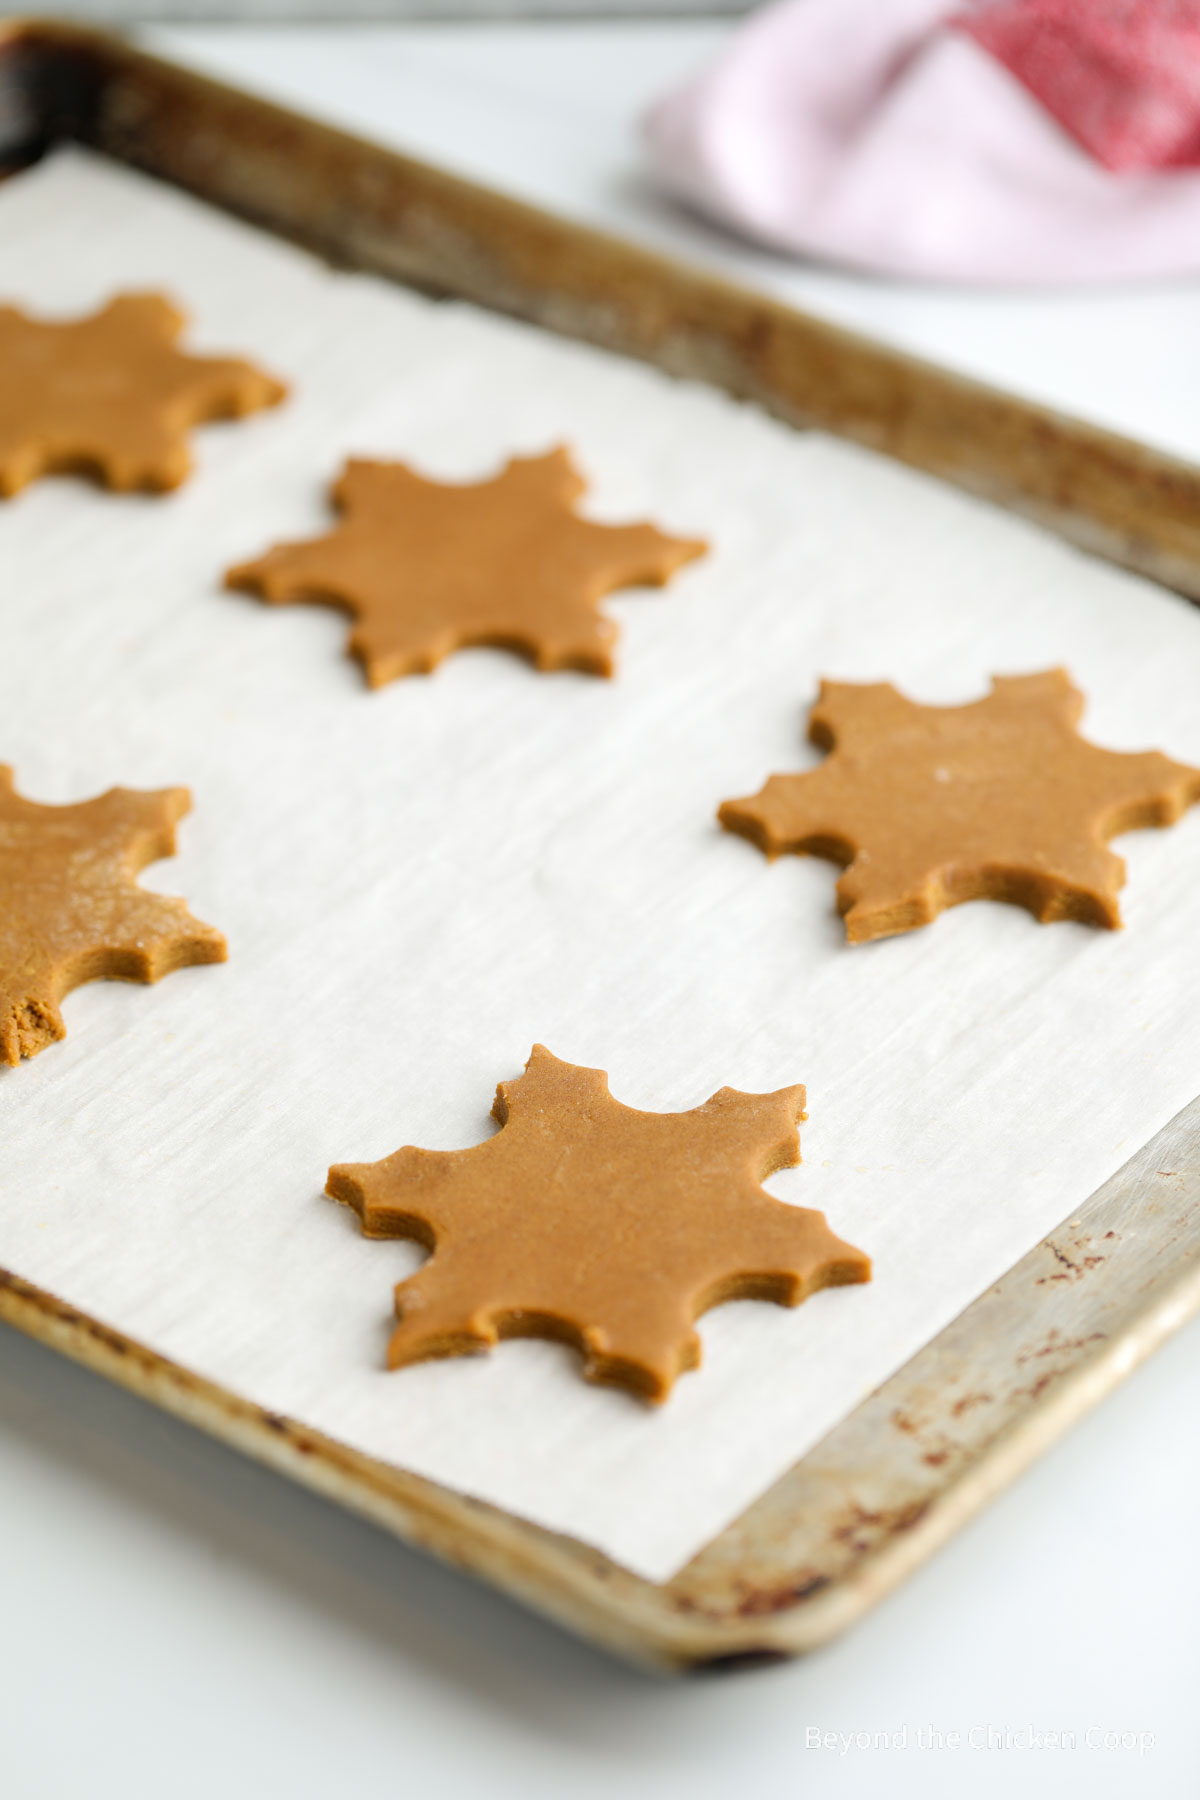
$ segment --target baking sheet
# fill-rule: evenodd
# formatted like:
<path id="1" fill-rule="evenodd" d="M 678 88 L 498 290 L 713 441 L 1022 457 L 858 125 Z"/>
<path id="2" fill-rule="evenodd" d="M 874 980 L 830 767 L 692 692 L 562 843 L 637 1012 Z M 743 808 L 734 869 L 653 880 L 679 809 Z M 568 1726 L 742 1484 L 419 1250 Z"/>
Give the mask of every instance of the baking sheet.
<path id="1" fill-rule="evenodd" d="M 296 385 L 286 409 L 198 434 L 199 474 L 168 500 L 105 497 L 77 481 L 46 481 L 0 511 L 0 751 L 31 798 L 67 802 L 112 784 L 192 786 L 179 856 L 146 874 L 229 935 L 230 964 L 176 973 L 152 990 L 100 983 L 67 999 L 68 1040 L 1 1080 L 0 1262 L 191 1368 L 349 1444 L 597 1544 L 639 1573 L 662 1580 L 1200 1091 L 1200 1029 L 1191 997 L 1200 968 L 1200 818 L 1128 839 L 1127 932 L 1109 935 L 978 902 L 909 937 L 848 952 L 833 910 L 834 869 L 814 860 L 766 861 L 712 823 L 716 802 L 813 760 L 802 730 L 818 677 L 895 680 L 921 700 L 966 701 L 995 673 L 1066 663 L 1090 697 L 1086 729 L 1111 748 L 1157 747 L 1200 764 L 1200 621 L 1183 602 L 1084 558 L 1012 519 L 844 444 L 795 434 L 722 396 L 457 305 L 437 305 L 367 278 L 340 275 L 183 197 L 72 149 L 0 189 L 0 292 L 46 312 L 76 313 L 121 287 L 166 286 L 190 309 L 195 347 L 255 355 Z M 615 1095 L 639 1108 L 688 1108 L 725 1083 L 756 1091 L 806 1081 L 805 1165 L 770 1180 L 779 1197 L 818 1207 L 877 1263 L 874 1285 L 819 1295 L 795 1312 L 744 1302 L 703 1321 L 705 1361 L 661 1413 L 581 1382 L 568 1350 L 510 1342 L 489 1358 L 384 1372 L 392 1284 L 422 1259 L 414 1246 L 370 1244 L 320 1192 L 329 1161 L 374 1159 L 406 1141 L 446 1149 L 485 1137 L 495 1081 L 518 1073 L 532 1041 L 609 1072 Z M 534 672 L 486 650 L 371 695 L 341 652 L 346 624 L 327 609 L 272 610 L 218 588 L 223 566 L 327 523 L 323 486 L 346 452 L 404 457 L 441 479 L 470 479 L 564 440 L 589 475 L 592 515 L 709 534 L 715 549 L 664 592 L 610 601 L 623 633 L 617 682 Z"/>

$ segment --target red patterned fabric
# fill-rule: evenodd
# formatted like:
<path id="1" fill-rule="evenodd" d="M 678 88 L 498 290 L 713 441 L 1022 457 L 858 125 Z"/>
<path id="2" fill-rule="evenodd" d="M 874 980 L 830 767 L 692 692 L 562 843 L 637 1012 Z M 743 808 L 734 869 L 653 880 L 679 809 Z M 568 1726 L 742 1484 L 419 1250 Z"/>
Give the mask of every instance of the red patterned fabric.
<path id="1" fill-rule="evenodd" d="M 952 21 L 998 59 L 1094 157 L 1112 171 L 1200 165 L 1200 0 L 992 0 Z"/>

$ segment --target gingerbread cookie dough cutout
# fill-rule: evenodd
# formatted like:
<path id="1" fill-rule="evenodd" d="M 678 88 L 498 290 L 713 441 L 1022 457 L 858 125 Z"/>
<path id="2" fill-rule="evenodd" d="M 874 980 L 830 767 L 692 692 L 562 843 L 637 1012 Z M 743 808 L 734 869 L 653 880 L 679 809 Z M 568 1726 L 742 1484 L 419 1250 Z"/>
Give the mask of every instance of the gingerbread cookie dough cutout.
<path id="1" fill-rule="evenodd" d="M 1129 830 L 1173 824 L 1200 796 L 1200 772 L 1155 752 L 1117 753 L 1090 744 L 1076 729 L 1085 701 L 1064 670 L 1056 669 L 1021 677 L 995 677 L 987 697 L 963 706 L 925 706 L 909 700 L 888 683 L 862 685 L 822 681 L 808 736 L 829 755 L 819 767 L 801 774 L 773 775 L 756 796 L 724 802 L 717 815 L 724 827 L 747 837 L 771 857 L 784 853 L 815 854 L 846 866 L 836 894 L 851 944 L 886 937 L 925 925 L 947 908 L 980 897 L 1024 906 L 1038 921 L 1074 920 L 1114 929 L 1122 924 L 1116 897 L 1125 880 L 1125 862 L 1106 848 L 1107 840 Z"/>
<path id="2" fill-rule="evenodd" d="M 613 527 L 581 519 L 573 508 L 586 485 L 562 447 L 542 456 L 512 459 L 497 477 L 461 486 L 427 480 L 401 464 L 351 460 L 331 492 L 342 521 L 320 539 L 280 546 L 227 572 L 226 585 L 275 604 L 316 601 L 340 608 L 357 623 L 347 645 L 374 689 L 407 674 L 429 672 L 460 647 L 493 646 L 517 652 L 543 671 L 567 669 L 611 676 L 617 628 L 599 609 L 605 594 L 634 585 L 663 586 L 681 566 L 705 553 L 703 542 L 669 537 L 650 524 Z"/>
<path id="3" fill-rule="evenodd" d="M 14 1066 L 66 1035 L 59 1004 L 68 991 L 95 979 L 118 979 L 150 983 L 183 966 L 224 961 L 227 949 L 222 934 L 190 917 L 182 900 L 141 889 L 134 878 L 147 864 L 175 853 L 175 824 L 191 807 L 185 787 L 148 792 L 116 788 L 81 804 L 58 806 L 35 803 L 16 794 L 11 768 L 0 764 L 0 1063 Z"/>
<path id="4" fill-rule="evenodd" d="M 723 1301 L 748 1297 L 793 1307 L 820 1288 L 869 1280 L 869 1258 L 834 1236 L 821 1213 L 774 1200 L 759 1185 L 771 1172 L 800 1162 L 797 1123 L 804 1115 L 805 1090 L 798 1086 L 759 1096 L 725 1088 L 691 1111 L 666 1115 L 635 1111 L 612 1098 L 604 1072 L 560 1061 L 536 1045 L 521 1077 L 498 1086 L 493 1112 L 502 1129 L 489 1140 L 466 1151 L 434 1152 L 407 1146 L 377 1164 L 334 1166 L 326 1192 L 357 1211 L 367 1237 L 415 1239 L 434 1252 L 427 1264 L 394 1290 L 398 1322 L 389 1347 L 390 1367 L 491 1349 L 504 1336 L 562 1339 L 583 1353 L 586 1379 L 623 1387 L 656 1404 L 667 1398 L 677 1376 L 701 1361 L 695 1319 Z"/>
<path id="5" fill-rule="evenodd" d="M 186 355 L 175 346 L 186 318 L 166 297 L 151 293 L 121 294 L 91 316 L 65 323 L 35 320 L 12 306 L 0 306 L 0 496 L 10 497 L 44 474 L 83 473 L 115 491 L 165 491 L 178 487 L 191 471 L 188 431 L 207 421 L 237 418 L 280 402 L 287 392 L 282 383 L 245 361 Z"/>

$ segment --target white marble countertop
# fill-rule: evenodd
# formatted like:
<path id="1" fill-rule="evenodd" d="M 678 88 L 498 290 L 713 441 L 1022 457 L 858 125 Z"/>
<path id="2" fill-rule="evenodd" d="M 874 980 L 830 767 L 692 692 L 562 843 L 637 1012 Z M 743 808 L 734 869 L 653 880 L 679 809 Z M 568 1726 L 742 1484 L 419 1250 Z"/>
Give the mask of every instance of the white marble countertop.
<path id="1" fill-rule="evenodd" d="M 1200 1791 L 1200 1753 L 1194 1703 L 1200 1558 L 1193 1521 L 1200 1466 L 1195 1394 L 1200 1326 L 1192 1325 L 856 1631 L 808 1663 L 673 1687 L 644 1680 L 11 1333 L 0 1330 L 0 1504 L 7 1626 L 0 1650 L 0 1791 L 16 1800 L 116 1800 L 482 1793 L 589 1800 L 601 1794 L 877 1796 L 1193 1796 Z M 292 103 L 530 198 L 733 272 L 849 324 L 1200 459 L 1200 285 L 1193 282 L 1070 296 L 952 294 L 796 268 L 732 247 L 659 203 L 647 185 L 631 123 L 645 99 L 707 56 L 725 26 L 665 25 L 156 31 L 161 47 Z M 893 1734 L 893 1745 L 817 1747 L 812 1734 Z M 1123 1734 L 1153 1734 L 1153 1747 L 1121 1747 Z M 1075 1733 L 1076 1748 L 1052 1748 L 1053 1733 Z"/>

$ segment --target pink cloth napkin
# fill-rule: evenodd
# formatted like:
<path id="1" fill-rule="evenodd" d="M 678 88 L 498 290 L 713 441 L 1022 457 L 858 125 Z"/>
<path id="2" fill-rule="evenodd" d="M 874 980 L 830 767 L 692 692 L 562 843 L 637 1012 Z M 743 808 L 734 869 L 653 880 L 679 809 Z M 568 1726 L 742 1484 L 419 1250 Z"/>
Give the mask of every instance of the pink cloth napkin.
<path id="1" fill-rule="evenodd" d="M 1200 0 L 992 0 L 971 6 L 956 0 L 780 0 L 751 17 L 709 71 L 653 108 L 645 128 L 659 172 L 676 194 L 749 237 L 778 248 L 883 272 L 936 279 L 1021 283 L 1099 280 L 1200 271 Z"/>

